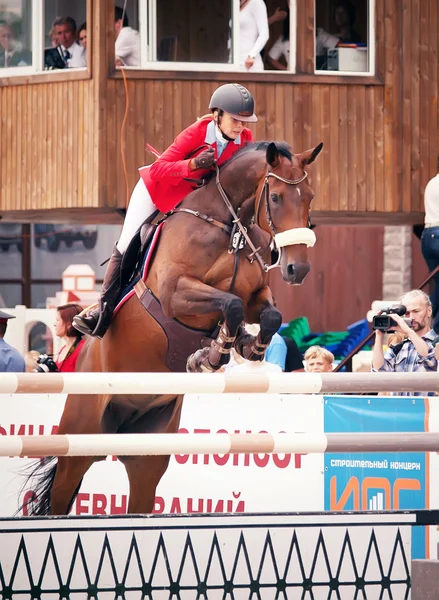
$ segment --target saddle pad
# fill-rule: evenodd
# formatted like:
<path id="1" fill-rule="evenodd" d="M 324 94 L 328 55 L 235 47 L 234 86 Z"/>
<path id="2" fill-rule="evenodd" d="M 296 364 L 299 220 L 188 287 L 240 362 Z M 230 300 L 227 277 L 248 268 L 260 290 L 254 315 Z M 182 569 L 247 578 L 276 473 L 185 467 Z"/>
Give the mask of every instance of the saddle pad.
<path id="1" fill-rule="evenodd" d="M 148 274 L 155 248 L 157 247 L 158 242 L 162 227 L 164 223 L 161 223 L 156 229 L 149 245 L 146 250 L 143 258 L 139 276 L 133 280 L 127 288 L 123 291 L 120 299 L 113 313 L 115 315 L 130 297 L 135 294 L 134 286 L 139 280 L 145 282 Z"/>

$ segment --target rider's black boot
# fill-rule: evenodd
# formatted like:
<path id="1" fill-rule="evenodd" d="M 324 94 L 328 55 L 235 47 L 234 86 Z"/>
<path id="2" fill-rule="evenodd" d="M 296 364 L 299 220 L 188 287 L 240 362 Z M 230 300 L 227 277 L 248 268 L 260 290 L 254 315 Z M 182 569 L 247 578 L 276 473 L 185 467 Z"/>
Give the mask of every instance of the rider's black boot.
<path id="1" fill-rule="evenodd" d="M 113 312 L 121 292 L 121 264 L 123 256 L 115 246 L 107 267 L 102 288 L 101 295 L 99 302 L 99 308 L 93 309 L 87 313 L 78 315 L 73 319 L 73 325 L 78 331 L 95 337 L 102 338 L 110 324 Z"/>

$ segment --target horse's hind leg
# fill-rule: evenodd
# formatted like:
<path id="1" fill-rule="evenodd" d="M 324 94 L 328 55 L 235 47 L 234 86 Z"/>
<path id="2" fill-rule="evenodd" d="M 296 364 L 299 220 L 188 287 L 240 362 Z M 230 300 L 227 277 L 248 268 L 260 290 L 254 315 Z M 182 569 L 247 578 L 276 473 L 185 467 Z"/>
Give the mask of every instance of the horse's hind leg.
<path id="1" fill-rule="evenodd" d="M 96 457 L 60 457 L 57 464 L 56 471 L 51 493 L 51 507 L 50 514 L 55 515 L 68 515 L 83 477 L 90 467 L 97 459 Z"/>
<path id="2" fill-rule="evenodd" d="M 93 434 L 102 433 L 102 416 L 109 401 L 110 397 L 93 395 L 85 396 L 72 394 L 68 396 L 61 419 L 58 434 Z M 51 514 L 63 515 L 68 514 L 83 477 L 93 463 L 101 459 L 97 457 L 59 457 L 51 492 Z"/>

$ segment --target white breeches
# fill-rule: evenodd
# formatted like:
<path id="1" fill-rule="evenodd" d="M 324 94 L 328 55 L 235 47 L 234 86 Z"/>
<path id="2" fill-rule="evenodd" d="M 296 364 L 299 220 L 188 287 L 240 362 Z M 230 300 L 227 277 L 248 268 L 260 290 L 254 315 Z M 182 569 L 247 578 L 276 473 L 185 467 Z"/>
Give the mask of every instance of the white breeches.
<path id="1" fill-rule="evenodd" d="M 141 177 L 133 190 L 130 200 L 123 227 L 119 240 L 117 243 L 117 248 L 122 254 L 126 250 L 132 238 L 143 222 L 157 209 L 153 203 L 149 193 Z"/>

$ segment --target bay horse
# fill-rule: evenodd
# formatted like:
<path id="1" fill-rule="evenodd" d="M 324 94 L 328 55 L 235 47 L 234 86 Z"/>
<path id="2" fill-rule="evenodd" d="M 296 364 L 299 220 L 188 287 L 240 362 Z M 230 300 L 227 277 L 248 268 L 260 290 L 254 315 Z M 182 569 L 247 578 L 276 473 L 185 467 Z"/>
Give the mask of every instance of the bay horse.
<path id="1" fill-rule="evenodd" d="M 301 285 L 310 268 L 306 249 L 316 240 L 310 228 L 309 214 L 313 193 L 308 181 L 305 167 L 313 162 L 321 151 L 323 144 L 299 154 L 294 154 L 285 142 L 262 142 L 248 145 L 217 171 L 217 177 L 191 193 L 163 222 L 159 241 L 143 287 L 160 303 L 166 319 L 182 324 L 186 331 L 214 331 L 212 343 L 189 356 L 190 350 L 185 351 L 189 371 L 214 371 L 227 362 L 232 346 L 246 359 L 261 360 L 272 337 L 281 325 L 281 315 L 274 305 L 268 281 L 273 245 L 277 246 L 280 256 L 278 260 L 284 282 Z M 173 433 L 178 431 L 183 397 L 166 395 L 80 395 L 70 394 L 67 398 L 58 434 L 153 433 Z M 144 308 L 135 294 L 117 312 L 103 340 L 89 337 L 78 360 L 77 372 L 169 372 L 168 339 L 162 327 Z M 29 515 L 65 515 L 69 513 L 84 475 L 93 463 L 106 457 L 61 457 L 38 465 L 27 481 L 35 481 L 35 496 L 27 506 Z M 130 489 L 128 513 L 149 513 L 153 510 L 156 488 L 169 463 L 169 456 L 118 457 L 126 468 Z M 247 334 L 242 328 L 243 321 L 260 324 L 260 332 L 256 338 Z"/>

